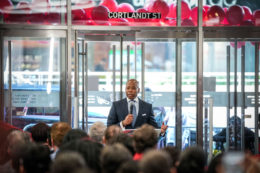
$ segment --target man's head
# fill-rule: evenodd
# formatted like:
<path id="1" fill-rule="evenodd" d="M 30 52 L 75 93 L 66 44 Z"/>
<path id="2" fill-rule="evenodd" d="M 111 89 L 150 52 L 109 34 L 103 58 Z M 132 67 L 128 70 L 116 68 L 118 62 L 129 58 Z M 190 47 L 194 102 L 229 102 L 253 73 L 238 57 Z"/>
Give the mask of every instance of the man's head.
<path id="1" fill-rule="evenodd" d="M 20 172 L 33 173 L 37 172 L 38 173 L 44 173 L 49 172 L 49 168 L 51 163 L 50 155 L 50 151 L 48 147 L 44 145 L 40 144 L 32 143 L 26 143 L 28 144 L 24 144 L 16 154 L 13 164 L 13 166 L 18 173 L 18 169 L 19 171 Z M 15 166 L 14 164 L 15 162 L 16 164 Z"/>
<path id="2" fill-rule="evenodd" d="M 85 168 L 86 166 L 85 160 L 84 160 L 83 156 L 79 153 L 75 151 L 65 151 L 61 153 L 57 156 L 57 157 L 53 163 L 51 167 L 51 172 L 54 173 L 68 173 L 76 171 L 78 169 Z"/>
<path id="3" fill-rule="evenodd" d="M 108 127 L 107 127 L 104 133 L 104 137 L 103 142 L 105 144 L 111 144 L 112 141 L 114 137 L 120 135 L 118 134 L 122 133 L 122 131 L 120 127 L 116 125 L 112 125 Z"/>
<path id="4" fill-rule="evenodd" d="M 106 147 L 102 150 L 101 157 L 101 162 L 102 172 L 105 173 L 113 173 L 117 172 L 117 171 L 122 164 L 128 161 L 132 160 L 132 156 L 128 150 L 121 144 L 118 143 L 110 146 L 104 146 Z"/>
<path id="5" fill-rule="evenodd" d="M 101 152 L 103 148 L 103 145 L 99 143 L 86 139 L 82 139 L 80 140 L 76 140 L 66 143 L 59 148 L 59 152 L 57 154 L 56 158 L 58 158 L 61 153 L 68 151 L 74 151 L 80 153 L 83 157 L 87 166 L 96 173 L 100 173 L 101 171 L 101 167 L 100 160 Z"/>
<path id="6" fill-rule="evenodd" d="M 133 137 L 127 134 L 123 133 L 119 133 L 119 134 L 112 137 L 108 144 L 111 145 L 118 143 L 119 143 L 125 146 L 131 153 L 133 156 L 135 153 L 133 143 Z"/>
<path id="7" fill-rule="evenodd" d="M 156 146 L 157 142 L 157 133 L 152 125 L 144 124 L 133 133 L 134 145 L 135 151 L 138 153 L 142 153 L 147 150 L 149 149 L 153 149 Z"/>
<path id="8" fill-rule="evenodd" d="M 88 135 L 84 130 L 78 129 L 72 129 L 68 131 L 63 138 L 62 145 L 71 141 L 81 139 L 87 137 L 88 137 Z"/>
<path id="9" fill-rule="evenodd" d="M 32 127 L 31 132 L 32 138 L 34 141 L 34 142 L 42 144 L 48 144 L 50 140 L 50 129 L 51 129 L 46 123 L 42 122 L 38 123 Z"/>
<path id="10" fill-rule="evenodd" d="M 12 133 L 11 131 L 7 137 L 7 150 L 8 154 L 12 157 L 17 150 L 18 147 L 16 146 L 21 145 L 22 145 L 26 144 L 30 142 L 30 137 L 27 133 L 17 130 L 13 130 Z"/>
<path id="11" fill-rule="evenodd" d="M 69 130 L 71 130 L 71 126 L 68 123 L 64 122 L 56 122 L 58 123 L 54 123 L 51 128 L 51 138 L 53 142 L 53 146 L 54 145 L 58 147 L 60 147 L 60 146 L 62 143 L 64 137 Z"/>
<path id="12" fill-rule="evenodd" d="M 130 79 L 126 84 L 126 90 L 125 88 L 126 95 L 129 99 L 133 99 L 136 98 L 136 97 L 140 90 L 138 81 L 135 79 Z"/>
<path id="13" fill-rule="evenodd" d="M 163 151 L 153 150 L 149 150 L 151 151 L 146 152 L 141 160 L 139 164 L 140 167 L 140 171 L 143 173 L 170 173 L 171 163 L 171 159 L 168 153 L 167 153 Z"/>
<path id="14" fill-rule="evenodd" d="M 180 163 L 177 168 L 177 172 L 180 173 L 191 173 L 189 172 L 198 173 L 203 173 L 207 162 L 206 156 L 203 149 L 201 147 L 197 147 L 193 146 L 194 147 L 186 148 L 181 154 L 180 159 Z"/>
<path id="15" fill-rule="evenodd" d="M 91 138 L 97 142 L 102 143 L 102 138 L 103 140 L 104 133 L 106 129 L 106 127 L 104 123 L 99 121 L 96 122 L 91 126 L 89 134 Z"/>

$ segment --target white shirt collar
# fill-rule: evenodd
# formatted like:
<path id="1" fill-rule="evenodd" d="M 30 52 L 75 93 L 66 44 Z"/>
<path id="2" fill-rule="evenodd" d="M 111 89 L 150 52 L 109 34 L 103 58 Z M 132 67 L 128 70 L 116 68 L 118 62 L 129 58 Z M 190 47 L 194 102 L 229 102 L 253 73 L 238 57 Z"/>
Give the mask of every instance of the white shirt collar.
<path id="1" fill-rule="evenodd" d="M 135 102 L 136 103 L 140 102 L 139 101 L 138 97 L 134 98 L 136 99 L 133 99 Z M 128 103 L 131 101 L 128 97 L 127 100 Z"/>

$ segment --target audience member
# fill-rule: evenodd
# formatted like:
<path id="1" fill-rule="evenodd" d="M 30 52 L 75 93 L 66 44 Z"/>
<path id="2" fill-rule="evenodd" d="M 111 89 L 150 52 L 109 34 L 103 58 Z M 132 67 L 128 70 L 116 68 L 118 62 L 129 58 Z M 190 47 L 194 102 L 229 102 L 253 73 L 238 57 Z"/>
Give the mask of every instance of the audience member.
<path id="1" fill-rule="evenodd" d="M 214 157 L 212 159 L 209 164 L 208 168 L 207 173 L 223 173 L 224 170 L 223 169 L 222 161 L 223 155 L 223 153 L 220 153 L 218 154 Z"/>
<path id="2" fill-rule="evenodd" d="M 121 133 L 113 137 L 112 138 L 110 143 L 111 145 L 117 143 L 123 144 L 130 152 L 133 156 L 135 153 L 133 143 L 133 137 L 129 135 L 124 133 Z"/>
<path id="3" fill-rule="evenodd" d="M 160 150 L 150 150 L 145 153 L 139 163 L 140 167 L 140 172 L 143 173 L 170 173 L 171 165 L 171 159 L 168 153 L 165 152 Z"/>
<path id="4" fill-rule="evenodd" d="M 157 141 L 157 133 L 152 125 L 144 124 L 133 133 L 134 144 L 135 152 L 136 152 L 133 159 L 135 160 L 139 160 L 141 159 L 144 152 L 149 149 L 153 149 L 156 147 Z"/>
<path id="5" fill-rule="evenodd" d="M 89 134 L 91 139 L 92 139 L 97 142 L 102 143 L 103 138 L 105 130 L 106 130 L 106 127 L 104 123 L 99 121 L 98 121 L 94 123 L 90 128 Z"/>
<path id="6" fill-rule="evenodd" d="M 139 171 L 137 162 L 132 160 L 131 160 L 124 162 L 119 168 L 117 172 L 118 173 L 138 173 L 138 171 Z"/>
<path id="7" fill-rule="evenodd" d="M 87 133 L 83 130 L 79 129 L 72 129 L 70 130 L 66 133 L 66 134 L 63 139 L 62 145 L 64 145 L 64 144 L 69 142 L 75 140 L 81 139 L 85 137 L 88 137 Z"/>
<path id="8" fill-rule="evenodd" d="M 15 154 L 18 152 L 21 147 L 22 146 L 30 142 L 30 136 L 26 133 L 23 132 L 19 130 L 12 130 L 7 137 L 6 141 L 7 145 L 7 153 L 9 157 L 10 158 L 8 162 L 7 162 L 3 165 L 0 168 L 0 172 L 3 173 L 10 173 L 15 172 L 14 170 L 15 162 L 13 159 L 15 158 Z"/>
<path id="9" fill-rule="evenodd" d="M 242 141 L 241 134 L 241 121 L 240 117 L 236 116 L 232 116 L 229 121 L 229 134 L 230 132 L 229 139 L 229 150 L 240 150 L 241 148 L 241 139 Z M 253 131 L 246 127 L 244 127 L 244 136 L 245 150 L 249 151 L 253 153 L 254 153 L 254 133 Z M 219 142 L 220 143 L 220 147 L 219 149 L 223 151 L 225 150 L 224 145 L 225 142 L 226 144 L 226 128 L 223 128 L 220 132 L 213 136 L 213 141 L 216 141 L 219 146 Z"/>
<path id="10" fill-rule="evenodd" d="M 22 173 L 47 173 L 49 172 L 50 164 L 51 164 L 50 153 L 49 147 L 45 145 L 33 143 L 28 143 L 21 146 L 21 148 L 15 153 L 14 160 L 14 161 L 17 165 L 14 167 L 17 172 Z"/>
<path id="11" fill-rule="evenodd" d="M 186 149 L 181 153 L 180 162 L 180 163 L 177 168 L 177 172 L 180 173 L 204 173 L 205 168 L 206 164 L 206 156 L 202 148 L 198 147 L 191 147 Z"/>
<path id="12" fill-rule="evenodd" d="M 244 168 L 244 164 L 243 166 L 245 159 L 245 153 L 236 151 L 230 151 L 225 153 L 224 154 L 222 160 L 223 169 L 225 173 L 243 173 L 245 172 Z"/>
<path id="13" fill-rule="evenodd" d="M 162 150 L 168 153 L 171 158 L 171 173 L 177 173 L 177 167 L 179 163 L 180 155 L 180 150 L 176 147 L 172 146 L 168 146 L 162 149 Z"/>
<path id="14" fill-rule="evenodd" d="M 71 126 L 68 123 L 64 122 L 56 122 L 58 123 L 54 123 L 51 128 L 51 140 L 53 153 L 51 155 L 52 161 L 56 156 L 56 152 L 57 154 L 58 150 L 62 143 L 64 137 L 69 130 L 71 130 Z"/>
<path id="15" fill-rule="evenodd" d="M 45 123 L 41 122 L 39 123 L 38 123 L 32 127 L 31 131 L 31 135 L 34 142 L 45 145 L 49 146 L 51 148 L 50 134 L 50 130 L 51 128 Z"/>
<path id="16" fill-rule="evenodd" d="M 101 161 L 102 173 L 116 173 L 119 168 L 123 163 L 127 161 L 132 160 L 132 156 L 130 152 L 121 144 L 115 144 L 113 145 L 104 147 L 101 154 Z"/>
<path id="17" fill-rule="evenodd" d="M 51 169 L 51 173 L 73 173 L 78 169 L 85 168 L 86 166 L 84 158 L 77 152 L 71 151 L 67 151 L 59 154 L 55 159 L 52 165 Z"/>
<path id="18" fill-rule="evenodd" d="M 77 170 L 72 173 L 93 173 L 93 171 L 92 171 L 88 168 L 84 167 L 84 168 L 77 169 Z"/>
<path id="19" fill-rule="evenodd" d="M 105 144 L 109 144 L 113 141 L 111 141 L 113 137 L 118 135 L 118 134 L 122 133 L 122 129 L 118 126 L 116 125 L 112 125 L 108 127 L 107 127 L 104 133 L 103 143 Z"/>
<path id="20" fill-rule="evenodd" d="M 247 154 L 245 158 L 244 165 L 245 173 L 259 173 L 260 171 L 260 162 L 251 156 L 252 155 Z"/>
<path id="21" fill-rule="evenodd" d="M 88 140 L 76 140 L 69 142 L 61 146 L 57 156 L 63 152 L 66 151 L 74 151 L 80 153 L 83 157 L 84 158 L 87 165 L 94 173 L 99 173 L 101 172 L 100 159 L 101 149 L 102 151 L 103 146 L 102 144 Z"/>
<path id="22" fill-rule="evenodd" d="M 7 137 L 11 131 L 15 130 L 19 130 L 16 127 L 12 126 L 9 124 L 2 121 L 0 121 L 0 142 L 1 140 L 0 145 L 0 165 L 1 165 L 5 164 L 9 159 L 10 161 L 10 157 L 7 152 Z"/>

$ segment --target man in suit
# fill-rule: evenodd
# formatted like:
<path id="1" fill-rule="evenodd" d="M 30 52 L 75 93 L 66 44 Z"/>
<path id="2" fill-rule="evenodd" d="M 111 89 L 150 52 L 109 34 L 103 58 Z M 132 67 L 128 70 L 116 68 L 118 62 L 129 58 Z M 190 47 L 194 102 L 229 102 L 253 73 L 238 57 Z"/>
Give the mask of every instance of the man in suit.
<path id="1" fill-rule="evenodd" d="M 107 126 L 110 126 L 115 124 L 119 125 L 122 129 L 122 130 L 129 129 L 134 129 L 139 127 L 146 123 L 151 125 L 155 127 L 155 128 L 159 128 L 154 118 L 154 115 L 152 109 L 152 105 L 138 98 L 137 95 L 138 94 L 140 90 L 139 86 L 138 81 L 134 79 L 130 79 L 127 83 L 126 85 L 126 89 L 125 90 L 127 98 L 117 101 L 113 102 L 108 118 L 107 122 Z M 164 134 L 168 126 L 163 124 L 162 123 L 161 129 L 161 133 Z"/>

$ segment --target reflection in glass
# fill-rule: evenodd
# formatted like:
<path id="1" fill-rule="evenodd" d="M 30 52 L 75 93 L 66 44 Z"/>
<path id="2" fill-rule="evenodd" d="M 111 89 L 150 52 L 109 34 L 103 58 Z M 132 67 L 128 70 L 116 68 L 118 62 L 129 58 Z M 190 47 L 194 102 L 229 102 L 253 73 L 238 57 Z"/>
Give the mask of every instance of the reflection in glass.
<path id="1" fill-rule="evenodd" d="M 182 42 L 182 149 L 187 148 L 185 147 L 196 145 L 196 87 L 197 83 L 196 78 L 196 42 Z"/>
<path id="2" fill-rule="evenodd" d="M 43 39 L 39 38 L 30 39 L 26 38 L 11 39 L 12 46 L 11 49 L 11 60 L 12 100 L 12 113 L 13 125 L 22 128 L 27 125 L 41 121 L 45 121 L 46 123 L 50 123 L 54 121 L 58 121 L 60 112 L 59 108 L 60 70 L 61 46 L 60 44 L 62 39 L 52 38 Z M 4 68 L 5 100 L 6 104 L 8 99 L 7 93 L 8 89 L 8 60 L 7 62 L 8 49 L 7 38 L 4 44 L 4 57 L 5 61 Z M 7 108 L 9 105 L 5 105 Z"/>
<path id="3" fill-rule="evenodd" d="M 156 121 L 159 127 L 164 123 L 168 125 L 168 128 L 166 138 L 166 145 L 176 145 L 175 138 L 175 94 L 176 90 L 175 79 L 176 81 L 175 72 L 175 42 L 172 40 L 164 40 L 156 41 L 142 40 L 145 45 L 145 70 L 144 68 L 145 74 L 145 100 L 153 105 L 153 109 Z"/>
<path id="4" fill-rule="evenodd" d="M 213 148 L 214 152 L 227 149 L 226 142 L 226 135 L 224 131 L 227 126 L 227 111 L 229 111 L 229 117 L 234 119 L 235 111 L 234 102 L 236 101 L 233 99 L 237 98 L 237 112 L 238 122 L 241 121 L 242 115 L 242 71 L 242 65 L 246 66 L 245 67 L 244 79 L 245 83 L 244 87 L 245 95 L 245 133 L 249 135 L 253 133 L 254 125 L 254 80 L 255 76 L 254 70 L 255 52 L 253 44 L 250 42 L 237 42 L 237 64 L 235 64 L 235 42 L 205 42 L 204 45 L 204 89 L 204 97 L 211 98 L 213 99 L 213 133 L 214 139 Z M 229 150 L 235 147 L 234 144 L 234 128 L 230 128 Z M 237 137 L 237 149 L 241 149 L 241 128 L 236 131 Z M 245 136 L 246 141 L 245 148 L 249 148 L 253 153 L 254 149 L 249 142 L 251 138 L 249 136 Z M 242 46 L 245 46 L 245 53 L 244 55 L 247 63 L 242 64 L 241 60 L 242 54 Z M 237 68 L 237 93 L 235 93 L 235 65 Z M 228 58 L 228 54 L 230 54 L 230 74 L 227 70 Z M 230 89 L 230 108 L 228 108 L 228 92 L 227 87 L 231 88 Z M 230 80 L 230 86 L 228 86 L 228 77 Z M 223 139 L 219 138 L 223 132 Z M 230 53 L 228 51 L 227 47 L 230 47 Z M 236 125 L 241 127 L 241 123 Z M 212 80 L 215 82 L 210 82 Z M 237 94 L 237 97 L 234 95 Z"/>
<path id="5" fill-rule="evenodd" d="M 61 0 L 51 1 L 45 1 L 39 0 L 27 1 L 1 0 L 1 4 L 0 7 L 1 13 L 0 13 L 3 17 L 3 22 L 7 24 L 30 24 L 53 25 L 57 25 L 64 24 L 66 13 L 66 2 Z"/>

